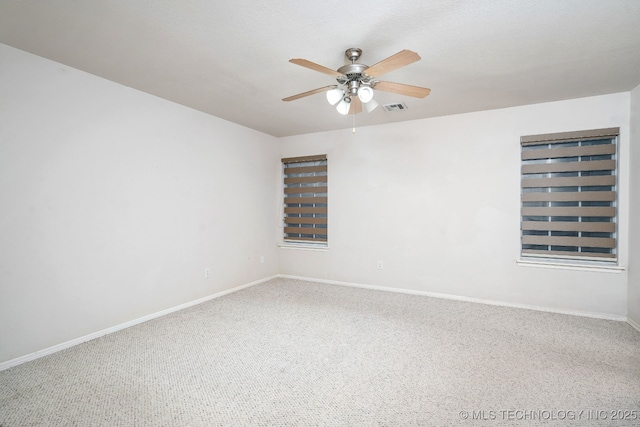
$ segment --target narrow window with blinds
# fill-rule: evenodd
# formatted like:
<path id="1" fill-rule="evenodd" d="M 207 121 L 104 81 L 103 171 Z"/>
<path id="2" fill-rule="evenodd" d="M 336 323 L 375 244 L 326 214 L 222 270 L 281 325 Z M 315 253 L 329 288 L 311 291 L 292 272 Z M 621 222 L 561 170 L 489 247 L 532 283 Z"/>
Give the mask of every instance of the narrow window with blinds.
<path id="1" fill-rule="evenodd" d="M 311 156 L 282 159 L 284 182 L 284 240 L 290 242 L 300 242 L 326 244 L 328 237 L 327 219 L 328 203 L 327 160 L 325 155 Z"/>
<path id="2" fill-rule="evenodd" d="M 556 258 L 609 261 L 615 261 L 617 257 L 616 233 L 617 229 L 617 141 L 620 128 L 610 128 L 584 131 L 526 136 L 521 137 L 522 158 L 521 179 L 521 233 L 522 255 Z"/>

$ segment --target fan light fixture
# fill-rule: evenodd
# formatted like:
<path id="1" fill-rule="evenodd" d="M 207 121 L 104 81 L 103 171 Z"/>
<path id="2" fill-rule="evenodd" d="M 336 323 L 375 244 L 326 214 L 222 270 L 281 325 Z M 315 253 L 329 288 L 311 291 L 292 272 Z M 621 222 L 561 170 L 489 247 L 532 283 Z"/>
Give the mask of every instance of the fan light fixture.
<path id="1" fill-rule="evenodd" d="M 332 105 L 336 105 L 336 108 L 339 113 L 345 115 L 349 113 L 350 109 L 350 103 L 351 99 L 349 96 L 345 96 L 345 91 L 339 88 L 332 88 L 327 91 L 326 94 L 327 101 Z M 373 89 L 369 86 L 359 86 L 354 85 L 353 89 L 349 92 L 352 92 L 351 96 L 357 94 L 358 98 L 364 105 L 367 111 L 370 112 L 374 110 L 379 104 L 373 99 L 374 93 Z"/>
<path id="2" fill-rule="evenodd" d="M 373 90 L 371 87 L 367 86 L 363 86 L 359 88 L 357 93 L 359 98 L 363 103 L 367 103 L 371 101 L 373 98 Z"/>
<path id="3" fill-rule="evenodd" d="M 375 100 L 371 99 L 369 102 L 365 103 L 364 104 L 365 108 L 367 111 L 369 113 L 375 109 L 379 105 Z"/>
<path id="4" fill-rule="evenodd" d="M 329 90 L 326 92 L 327 101 L 332 105 L 336 104 L 341 100 L 343 99 L 344 95 L 344 91 L 338 88 L 334 88 Z"/>
<path id="5" fill-rule="evenodd" d="M 349 113 L 351 100 L 349 97 L 345 97 L 337 104 L 336 108 L 339 113 L 343 115 L 347 115 Z"/>

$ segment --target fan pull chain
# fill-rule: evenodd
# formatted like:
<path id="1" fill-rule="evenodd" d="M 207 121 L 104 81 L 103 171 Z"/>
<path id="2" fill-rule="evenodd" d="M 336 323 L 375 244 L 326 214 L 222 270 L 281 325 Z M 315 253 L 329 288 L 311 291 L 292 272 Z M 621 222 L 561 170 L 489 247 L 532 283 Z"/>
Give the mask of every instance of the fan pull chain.
<path id="1" fill-rule="evenodd" d="M 352 114 L 353 121 L 353 125 L 352 132 L 354 134 L 356 133 L 355 120 L 355 114 Z"/>

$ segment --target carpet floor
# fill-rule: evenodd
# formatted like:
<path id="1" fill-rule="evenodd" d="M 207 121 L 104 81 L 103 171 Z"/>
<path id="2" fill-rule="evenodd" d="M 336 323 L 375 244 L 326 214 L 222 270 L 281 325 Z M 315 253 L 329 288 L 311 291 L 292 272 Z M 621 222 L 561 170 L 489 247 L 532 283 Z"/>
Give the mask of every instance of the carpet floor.
<path id="1" fill-rule="evenodd" d="M 331 426 L 640 426 L 640 334 L 627 323 L 284 279 L 275 279 L 0 372 L 0 427 L 39 426 Z"/>

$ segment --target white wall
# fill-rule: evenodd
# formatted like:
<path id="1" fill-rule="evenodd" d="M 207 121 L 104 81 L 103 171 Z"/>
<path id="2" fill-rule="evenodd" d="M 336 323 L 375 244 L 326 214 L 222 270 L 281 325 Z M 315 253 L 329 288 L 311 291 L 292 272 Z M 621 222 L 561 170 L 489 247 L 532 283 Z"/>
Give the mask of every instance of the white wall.
<path id="1" fill-rule="evenodd" d="M 634 322 L 637 327 L 640 327 L 640 224 L 637 219 L 640 218 L 640 85 L 631 91 L 631 117 L 630 121 L 631 129 L 630 154 L 630 166 L 631 172 L 630 179 L 631 183 L 630 198 L 630 216 L 636 220 L 630 222 L 629 250 L 629 259 L 635 261 L 629 265 L 628 292 L 628 317 L 631 322 Z"/>
<path id="2" fill-rule="evenodd" d="M 629 242 L 629 167 L 640 168 L 640 148 L 629 149 L 630 101 L 633 143 L 638 142 L 640 89 L 626 93 L 362 128 L 355 135 L 346 130 L 277 139 L 0 44 L 0 363 L 276 273 L 447 294 L 618 316 L 628 315 L 640 324 L 640 275 L 637 264 L 619 274 L 520 267 L 515 262 L 519 252 L 519 135 L 621 126 L 620 204 L 620 262 L 625 268 L 630 254 L 640 255 L 640 231 L 636 223 Z M 279 231 L 280 187 L 279 158 L 318 153 L 329 154 L 330 248 L 327 252 L 276 248 Z M 632 189 L 633 214 L 640 213 L 640 186 Z M 203 278 L 204 267 L 212 268 L 212 278 Z M 384 270 L 376 269 L 377 260 L 384 261 Z"/>
<path id="3" fill-rule="evenodd" d="M 242 284 L 277 274 L 276 211 L 278 147 L 277 139 L 0 44 L 0 300 L 0 363 Z M 204 267 L 212 268 L 212 278 L 204 279 Z M 260 265 L 258 256 L 265 255 L 267 261 Z"/>
<path id="4" fill-rule="evenodd" d="M 282 157 L 327 153 L 329 158 L 329 250 L 324 252 L 280 248 L 280 272 L 284 274 L 453 295 L 624 317 L 627 310 L 627 273 L 608 273 L 523 267 L 516 264 L 519 253 L 520 165 L 520 135 L 613 127 L 621 127 L 620 208 L 620 265 L 627 266 L 628 201 L 629 93 L 610 95 L 360 128 L 353 134 L 347 130 L 281 138 Z M 377 270 L 377 260 L 384 261 L 384 270 Z M 401 114 L 376 110 L 373 114 Z"/>

